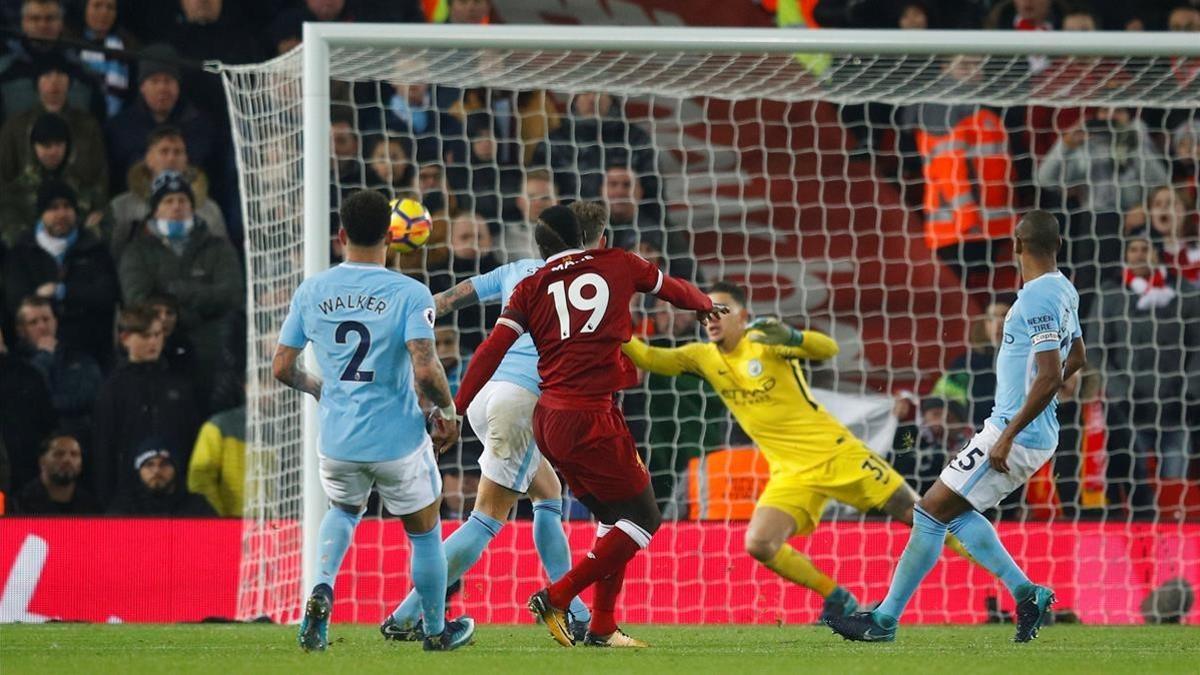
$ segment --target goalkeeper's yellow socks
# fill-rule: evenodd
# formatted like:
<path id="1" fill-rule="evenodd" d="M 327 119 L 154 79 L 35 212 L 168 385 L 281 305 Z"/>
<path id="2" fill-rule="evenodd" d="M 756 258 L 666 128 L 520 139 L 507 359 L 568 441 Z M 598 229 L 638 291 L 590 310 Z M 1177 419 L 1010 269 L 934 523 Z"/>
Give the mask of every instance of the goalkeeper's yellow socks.
<path id="1" fill-rule="evenodd" d="M 765 563 L 768 568 L 788 580 L 816 591 L 823 597 L 828 597 L 837 588 L 837 584 L 833 579 L 817 569 L 809 558 L 785 543 L 780 548 L 777 553 L 769 562 Z"/>

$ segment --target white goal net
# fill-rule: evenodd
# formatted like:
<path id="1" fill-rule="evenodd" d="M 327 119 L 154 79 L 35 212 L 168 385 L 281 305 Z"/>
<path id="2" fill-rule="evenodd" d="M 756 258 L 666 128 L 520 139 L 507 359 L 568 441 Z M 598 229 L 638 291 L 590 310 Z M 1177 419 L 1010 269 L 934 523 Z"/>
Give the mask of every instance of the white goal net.
<path id="1" fill-rule="evenodd" d="M 748 289 L 754 316 L 776 316 L 832 335 L 842 348 L 835 360 L 807 365 L 818 397 L 922 491 L 989 411 L 997 324 L 1020 286 L 1010 241 L 1015 218 L 1041 207 L 1059 217 L 1065 241 L 1061 261 L 1081 293 L 1090 370 L 1060 394 L 1063 429 L 1056 462 L 994 512 L 1003 540 L 1033 577 L 1055 585 L 1062 607 L 1084 621 L 1126 623 L 1177 615 L 1163 586 L 1200 583 L 1200 492 L 1196 484 L 1200 374 L 1200 270 L 1196 202 L 1200 139 L 1200 65 L 1196 46 L 1150 36 L 1103 37 L 933 33 L 918 46 L 895 32 L 818 31 L 781 38 L 772 31 L 613 29 L 494 27 L 479 30 L 427 27 L 408 44 L 381 26 L 340 26 L 319 34 L 329 55 L 308 72 L 329 80 L 328 97 L 304 110 L 304 96 L 324 96 L 323 87 L 303 88 L 305 47 L 267 63 L 224 69 L 245 209 L 249 307 L 247 498 L 239 615 L 289 621 L 299 616 L 306 515 L 323 510 L 323 497 L 306 486 L 302 399 L 271 378 L 271 358 L 290 297 L 314 259 L 338 255 L 332 239 L 339 199 L 359 188 L 420 197 L 435 215 L 434 237 L 419 254 L 394 259 L 393 266 L 440 290 L 530 252 L 529 219 L 552 201 L 604 200 L 611 215 L 610 242 L 634 250 L 700 285 L 729 280 Z M 631 568 L 622 603 L 624 622 L 812 622 L 821 598 L 772 575 L 742 551 L 746 517 L 768 473 L 712 389 L 694 379 L 649 377 L 622 402 L 669 522 Z M 831 504 L 816 532 L 792 543 L 863 602 L 881 599 L 908 532 L 902 525 Z M 377 622 L 408 590 L 407 546 L 398 521 L 372 505 L 338 578 L 336 621 Z M 465 581 L 458 603 L 482 621 L 523 621 L 522 600 L 543 584 L 524 505 Z M 912 605 L 915 621 L 971 622 L 1001 618 L 1012 606 L 999 582 L 948 552 Z M 452 375 L 463 367 L 499 312 L 494 306 L 464 310 L 439 324 L 439 350 Z M 467 432 L 461 447 L 442 458 L 447 521 L 469 514 L 481 450 Z M 633 307 L 637 332 L 654 344 L 671 345 L 702 339 L 693 321 L 648 298 Z M 304 172 L 304 154 L 329 137 L 329 154 L 316 174 Z M 587 550 L 594 527 L 568 522 L 574 554 Z M 328 188 L 328 213 L 306 222 L 305 203 Z M 586 518 L 568 498 L 567 518 Z"/>

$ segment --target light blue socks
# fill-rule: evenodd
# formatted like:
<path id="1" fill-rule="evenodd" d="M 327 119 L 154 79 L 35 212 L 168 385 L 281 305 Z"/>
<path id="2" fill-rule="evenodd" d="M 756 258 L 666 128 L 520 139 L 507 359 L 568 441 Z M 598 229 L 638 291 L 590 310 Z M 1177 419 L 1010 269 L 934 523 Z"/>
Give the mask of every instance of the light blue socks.
<path id="1" fill-rule="evenodd" d="M 483 551 L 504 525 L 502 523 L 478 511 L 473 511 L 467 521 L 445 541 L 444 550 L 446 558 L 446 582 L 442 586 L 438 595 L 444 599 L 446 587 L 459 579 L 477 562 Z M 416 590 L 412 591 L 392 613 L 394 620 L 403 627 L 411 627 L 421 615 L 423 594 L 418 586 Z"/>
<path id="2" fill-rule="evenodd" d="M 925 512 L 918 506 L 914 506 L 913 525 L 908 542 L 897 566 L 887 595 L 873 613 L 877 622 L 886 629 L 895 626 L 912 596 L 921 582 L 937 562 L 942 550 L 948 527 Z"/>
<path id="3" fill-rule="evenodd" d="M 949 530 L 961 541 L 972 557 L 999 578 L 1019 601 L 1018 588 L 1029 585 L 1030 581 L 1024 573 L 1016 564 L 999 539 L 996 531 L 990 522 L 981 514 L 972 509 L 949 522 Z"/>
<path id="4" fill-rule="evenodd" d="M 571 568 L 571 559 L 569 545 L 562 524 L 562 499 L 548 499 L 533 501 L 533 533 L 535 545 L 548 577 L 552 583 L 561 578 Z M 590 611 L 580 598 L 575 597 L 568 608 L 576 621 L 590 621 Z"/>
<path id="5" fill-rule="evenodd" d="M 426 635 L 433 636 L 441 634 L 444 630 L 445 614 L 445 590 L 447 586 L 447 559 L 444 552 L 441 534 L 441 525 L 440 520 L 430 531 L 420 534 L 408 533 L 412 555 L 412 577 L 424 616 L 424 631 Z"/>
<path id="6" fill-rule="evenodd" d="M 354 531 L 360 518 L 337 507 L 332 507 L 324 514 L 318 533 L 318 566 L 315 587 L 326 583 L 331 589 L 345 555 L 351 544 Z"/>

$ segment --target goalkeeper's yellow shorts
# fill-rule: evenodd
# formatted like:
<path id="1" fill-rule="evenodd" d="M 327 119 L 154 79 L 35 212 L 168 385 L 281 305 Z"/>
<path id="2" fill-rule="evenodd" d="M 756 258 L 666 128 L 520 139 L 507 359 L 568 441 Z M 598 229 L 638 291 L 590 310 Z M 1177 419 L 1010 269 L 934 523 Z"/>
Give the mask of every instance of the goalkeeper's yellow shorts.
<path id="1" fill-rule="evenodd" d="M 785 470 L 773 471 L 764 491 L 757 501 L 756 507 L 769 507 L 790 514 L 796 522 L 798 536 L 810 534 L 820 522 L 821 515 L 829 499 L 834 499 L 862 511 L 882 508 L 897 490 L 906 484 L 904 479 L 892 466 L 861 443 L 856 446 L 840 451 L 825 464 L 797 473 L 789 473 Z"/>

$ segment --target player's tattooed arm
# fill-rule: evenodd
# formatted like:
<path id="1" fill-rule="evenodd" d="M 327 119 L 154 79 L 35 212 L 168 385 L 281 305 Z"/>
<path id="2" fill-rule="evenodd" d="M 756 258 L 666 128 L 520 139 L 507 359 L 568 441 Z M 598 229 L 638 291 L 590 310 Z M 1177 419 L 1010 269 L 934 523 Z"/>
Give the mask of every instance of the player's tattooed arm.
<path id="1" fill-rule="evenodd" d="M 472 281 L 468 279 L 443 292 L 436 294 L 434 298 L 437 316 L 441 317 L 458 310 L 479 303 L 478 295 Z"/>
<path id="2" fill-rule="evenodd" d="M 294 389 L 311 395 L 319 401 L 321 394 L 322 382 L 320 378 L 304 370 L 299 364 L 299 358 L 303 350 L 278 344 L 273 360 L 273 374 L 277 380 Z"/>
<path id="3" fill-rule="evenodd" d="M 431 416 L 433 427 L 430 433 L 435 451 L 439 456 L 455 444 L 459 439 L 461 419 L 454 409 L 454 402 L 444 370 L 437 356 L 434 341 L 430 339 L 414 339 L 406 342 L 414 371 L 416 388 L 419 395 L 436 406 Z"/>
<path id="4" fill-rule="evenodd" d="M 439 408 L 447 408 L 453 404 L 448 381 L 440 361 L 437 357 L 433 339 L 414 339 L 406 342 L 412 363 L 418 393 Z"/>

